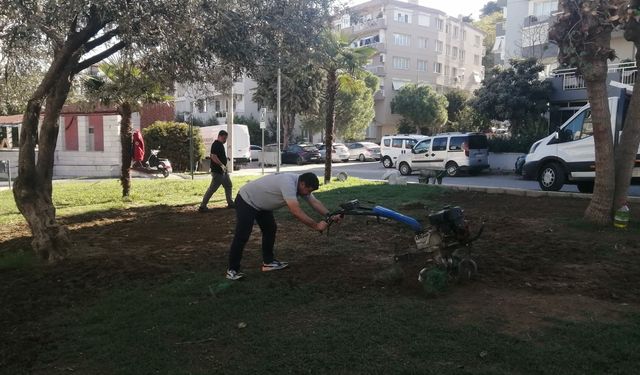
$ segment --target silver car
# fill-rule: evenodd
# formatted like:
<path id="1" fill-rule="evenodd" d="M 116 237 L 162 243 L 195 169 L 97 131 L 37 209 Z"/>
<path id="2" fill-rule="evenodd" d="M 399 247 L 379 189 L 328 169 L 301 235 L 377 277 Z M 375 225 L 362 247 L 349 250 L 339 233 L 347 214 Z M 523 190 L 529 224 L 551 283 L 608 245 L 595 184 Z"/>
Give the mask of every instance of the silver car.
<path id="1" fill-rule="evenodd" d="M 333 151 L 331 155 L 332 157 L 332 162 L 348 162 L 350 155 L 349 150 L 344 144 L 340 143 L 333 143 L 332 147 Z M 326 149 L 324 144 L 315 144 L 319 151 L 322 159 L 326 159 Z"/>
<path id="2" fill-rule="evenodd" d="M 380 146 L 374 143 L 370 142 L 356 142 L 348 145 L 350 156 L 349 158 L 361 161 L 373 160 L 380 161 L 381 155 Z"/>

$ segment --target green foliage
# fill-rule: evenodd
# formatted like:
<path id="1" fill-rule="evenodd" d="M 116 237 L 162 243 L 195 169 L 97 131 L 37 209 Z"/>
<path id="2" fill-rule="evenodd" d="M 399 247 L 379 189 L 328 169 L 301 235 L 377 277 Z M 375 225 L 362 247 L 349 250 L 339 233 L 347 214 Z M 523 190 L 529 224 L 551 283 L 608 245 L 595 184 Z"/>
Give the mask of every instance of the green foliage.
<path id="1" fill-rule="evenodd" d="M 438 131 L 441 126 L 447 121 L 447 109 L 448 103 L 445 96 L 437 93 L 429 86 L 423 85 L 409 84 L 402 87 L 393 99 L 391 103 L 391 107 L 392 113 L 403 115 L 406 124 L 412 125 L 413 129 L 410 133 L 425 134 L 431 134 Z"/>
<path id="2" fill-rule="evenodd" d="M 507 68 L 496 67 L 490 71 L 483 81 L 481 88 L 475 91 L 475 98 L 470 101 L 475 110 L 485 118 L 503 121 L 510 120 L 512 134 L 519 134 L 527 127 L 538 123 L 541 117 L 546 111 L 551 92 L 551 84 L 547 81 L 539 81 L 538 74 L 545 68 L 533 59 L 511 60 L 511 66 Z"/>
<path id="3" fill-rule="evenodd" d="M 497 12 L 502 12 L 502 8 L 498 3 L 497 1 L 489 1 L 481 8 L 480 13 L 480 18 L 491 15 Z"/>
<path id="4" fill-rule="evenodd" d="M 361 72 L 356 74 L 357 78 L 347 74 L 341 74 L 338 78 L 338 90 L 335 101 L 335 132 L 337 136 L 346 139 L 363 139 L 364 133 L 366 129 L 375 116 L 373 95 L 379 86 L 379 78 L 368 72 Z M 302 123 L 304 128 L 312 132 L 318 132 L 323 131 L 326 123 L 326 110 L 325 106 L 326 102 L 323 102 L 318 113 L 304 117 Z"/>
<path id="5" fill-rule="evenodd" d="M 146 158 L 148 156 L 151 149 L 160 149 L 159 157 L 167 158 L 171 161 L 174 171 L 182 172 L 190 169 L 189 157 L 190 153 L 189 144 L 189 125 L 184 123 L 156 121 L 150 126 L 143 130 L 143 135 L 145 143 Z M 193 126 L 194 161 L 204 159 L 205 153 L 205 148 L 203 140 L 200 134 L 199 128 Z"/>
<path id="6" fill-rule="evenodd" d="M 494 59 L 492 51 L 496 38 L 496 25 L 505 20 L 501 11 L 494 11 L 481 16 L 480 20 L 473 23 L 473 25 L 484 32 L 485 36 L 483 40 L 483 44 L 485 51 L 485 55 L 483 58 L 483 64 L 486 72 L 495 65 Z"/>
<path id="7" fill-rule="evenodd" d="M 242 124 L 247 125 L 250 137 L 251 144 L 260 145 L 262 141 L 262 130 L 259 125 L 259 121 L 252 116 L 251 117 L 241 116 L 234 117 L 234 122 L 238 124 Z M 274 132 L 267 128 L 264 133 L 265 137 L 265 144 L 274 143 L 276 142 L 276 136 Z"/>
<path id="8" fill-rule="evenodd" d="M 167 101 L 173 99 L 167 94 L 171 89 L 171 82 L 163 82 L 163 77 L 153 76 L 146 72 L 140 67 L 140 63 L 125 56 L 100 64 L 99 69 L 99 74 L 84 76 L 85 95 L 89 101 L 95 101 L 107 106 L 114 105 L 118 107 L 125 103 L 129 104 L 134 111 L 138 109 L 145 103 L 155 103 Z"/>
<path id="9" fill-rule="evenodd" d="M 0 71 L 2 72 L 0 80 L 0 115 L 13 115 L 23 113 L 25 109 L 28 99 L 33 90 L 41 80 L 44 74 L 41 68 L 35 64 L 28 64 L 16 66 L 10 66 L 4 62 L 0 56 Z"/>
<path id="10" fill-rule="evenodd" d="M 455 123 L 459 122 L 462 111 L 467 107 L 469 96 L 468 92 L 458 89 L 453 89 L 446 92 L 445 96 L 448 102 L 447 111 L 448 119 L 448 123 Z"/>

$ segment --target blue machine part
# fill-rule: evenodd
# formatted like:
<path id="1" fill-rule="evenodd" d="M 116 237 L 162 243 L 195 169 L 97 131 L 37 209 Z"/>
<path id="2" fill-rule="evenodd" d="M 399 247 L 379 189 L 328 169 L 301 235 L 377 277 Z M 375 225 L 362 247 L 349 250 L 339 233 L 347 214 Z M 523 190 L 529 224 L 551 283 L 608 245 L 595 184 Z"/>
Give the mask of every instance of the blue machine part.
<path id="1" fill-rule="evenodd" d="M 417 220 L 413 218 L 399 213 L 390 209 L 383 207 L 379 206 L 375 206 L 371 211 L 376 215 L 387 218 L 392 219 L 405 224 L 409 225 L 415 232 L 419 233 L 423 231 L 423 227 Z"/>

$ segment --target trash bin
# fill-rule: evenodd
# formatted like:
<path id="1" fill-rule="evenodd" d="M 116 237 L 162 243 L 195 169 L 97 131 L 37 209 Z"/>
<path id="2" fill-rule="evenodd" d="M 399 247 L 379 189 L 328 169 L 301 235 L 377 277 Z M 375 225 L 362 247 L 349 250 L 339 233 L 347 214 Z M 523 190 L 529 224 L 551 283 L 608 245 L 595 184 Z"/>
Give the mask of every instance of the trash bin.
<path id="1" fill-rule="evenodd" d="M 281 160 L 281 153 L 278 148 L 278 144 L 269 144 L 264 147 L 262 152 L 259 153 L 259 161 L 261 165 L 264 164 L 264 166 L 273 166 L 277 165 L 279 160 Z"/>

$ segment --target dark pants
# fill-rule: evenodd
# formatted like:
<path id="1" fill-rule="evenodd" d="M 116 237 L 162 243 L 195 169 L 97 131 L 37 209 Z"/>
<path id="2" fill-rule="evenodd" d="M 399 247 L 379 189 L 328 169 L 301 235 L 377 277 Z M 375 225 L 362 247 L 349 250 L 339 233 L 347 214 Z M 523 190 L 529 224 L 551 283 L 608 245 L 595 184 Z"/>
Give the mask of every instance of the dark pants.
<path id="1" fill-rule="evenodd" d="M 229 259 L 229 269 L 237 271 L 240 269 L 240 264 L 244 248 L 250 237 L 253 228 L 254 222 L 257 222 L 262 232 L 262 254 L 264 263 L 269 263 L 273 261 L 274 257 L 273 251 L 276 237 L 277 225 L 272 211 L 263 211 L 257 210 L 244 201 L 240 195 L 237 195 L 235 202 L 236 206 L 236 225 L 234 237 L 230 248 Z"/>
<path id="2" fill-rule="evenodd" d="M 222 184 L 223 188 L 224 187 L 227 204 L 233 204 L 232 195 L 232 184 L 230 178 L 228 174 L 223 174 L 212 172 L 212 179 L 210 185 L 207 190 L 205 194 L 201 203 L 200 207 L 204 209 L 207 205 L 209 201 L 212 196 Z"/>

